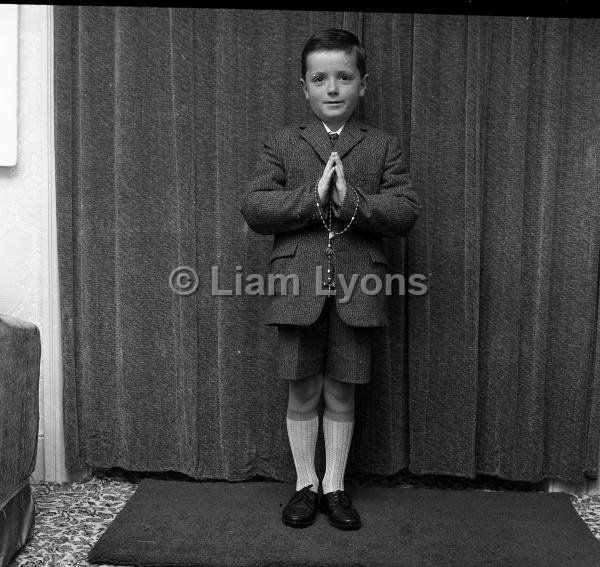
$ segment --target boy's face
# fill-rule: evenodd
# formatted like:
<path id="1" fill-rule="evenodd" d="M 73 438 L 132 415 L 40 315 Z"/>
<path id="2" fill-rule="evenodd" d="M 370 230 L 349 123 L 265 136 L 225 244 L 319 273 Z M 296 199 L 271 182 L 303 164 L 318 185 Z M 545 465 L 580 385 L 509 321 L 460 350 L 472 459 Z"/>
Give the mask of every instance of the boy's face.
<path id="1" fill-rule="evenodd" d="M 358 104 L 360 97 L 364 96 L 368 75 L 361 78 L 356 63 L 356 55 L 354 51 L 349 53 L 339 50 L 321 50 L 308 54 L 306 62 L 307 66 L 306 75 L 301 81 L 303 90 L 313 112 L 332 130 L 337 130 L 345 123 L 352 114 Z"/>

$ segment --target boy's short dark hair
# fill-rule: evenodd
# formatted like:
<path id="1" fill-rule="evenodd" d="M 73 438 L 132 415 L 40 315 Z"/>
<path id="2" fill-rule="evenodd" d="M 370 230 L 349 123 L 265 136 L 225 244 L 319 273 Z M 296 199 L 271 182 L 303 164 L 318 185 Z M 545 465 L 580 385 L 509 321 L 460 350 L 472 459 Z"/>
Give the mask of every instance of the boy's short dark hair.
<path id="1" fill-rule="evenodd" d="M 305 79 L 307 68 L 307 58 L 310 53 L 322 50 L 340 50 L 349 53 L 355 52 L 356 56 L 356 62 L 361 78 L 365 76 L 366 72 L 366 53 L 362 44 L 356 35 L 346 30 L 335 28 L 332 28 L 320 31 L 309 38 L 302 51 L 301 58 L 301 77 Z"/>

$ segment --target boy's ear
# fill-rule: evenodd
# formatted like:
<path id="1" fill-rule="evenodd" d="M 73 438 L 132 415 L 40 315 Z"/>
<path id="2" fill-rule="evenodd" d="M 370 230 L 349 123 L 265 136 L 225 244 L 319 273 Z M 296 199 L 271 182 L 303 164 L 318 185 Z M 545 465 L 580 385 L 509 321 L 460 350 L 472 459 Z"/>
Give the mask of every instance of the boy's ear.
<path id="1" fill-rule="evenodd" d="M 305 80 L 301 78 L 300 81 L 302 88 L 306 98 L 308 99 L 308 93 Z"/>
<path id="2" fill-rule="evenodd" d="M 359 92 L 359 96 L 364 96 L 366 89 L 368 81 L 369 76 L 370 75 L 366 74 L 361 78 L 360 90 Z"/>

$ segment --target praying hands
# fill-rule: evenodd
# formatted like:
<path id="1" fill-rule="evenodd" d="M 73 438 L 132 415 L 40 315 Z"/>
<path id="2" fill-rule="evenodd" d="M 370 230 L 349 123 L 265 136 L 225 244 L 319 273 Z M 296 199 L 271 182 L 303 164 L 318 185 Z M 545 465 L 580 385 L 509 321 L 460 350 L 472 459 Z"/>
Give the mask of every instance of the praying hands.
<path id="1" fill-rule="evenodd" d="M 338 153 L 333 151 L 324 169 L 323 174 L 318 184 L 318 193 L 321 204 L 324 207 L 331 201 L 334 213 L 337 216 L 344 200 L 346 195 L 347 189 L 342 162 Z"/>

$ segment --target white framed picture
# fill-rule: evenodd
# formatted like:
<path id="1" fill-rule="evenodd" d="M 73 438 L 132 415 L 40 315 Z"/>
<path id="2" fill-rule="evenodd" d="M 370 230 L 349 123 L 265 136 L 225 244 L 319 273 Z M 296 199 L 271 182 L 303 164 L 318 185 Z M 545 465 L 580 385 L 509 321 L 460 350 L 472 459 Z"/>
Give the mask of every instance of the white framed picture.
<path id="1" fill-rule="evenodd" d="M 0 4 L 0 166 L 14 166 L 17 162 L 17 107 L 18 57 L 18 4 Z"/>

